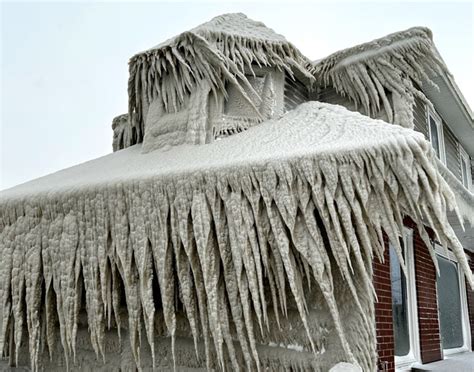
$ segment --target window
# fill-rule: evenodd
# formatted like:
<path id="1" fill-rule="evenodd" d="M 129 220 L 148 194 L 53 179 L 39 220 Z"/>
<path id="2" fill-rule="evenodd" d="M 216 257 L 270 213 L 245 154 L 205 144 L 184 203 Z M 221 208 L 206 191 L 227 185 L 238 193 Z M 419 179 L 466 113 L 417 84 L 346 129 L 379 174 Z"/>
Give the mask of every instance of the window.
<path id="1" fill-rule="evenodd" d="M 472 185 L 470 158 L 469 156 L 464 149 L 460 146 L 459 147 L 460 152 L 461 168 L 461 172 L 462 182 L 465 187 L 470 190 Z"/>
<path id="2" fill-rule="evenodd" d="M 418 323 L 416 297 L 415 278 L 413 252 L 413 233 L 411 229 L 405 229 L 403 238 L 401 242 L 404 249 L 404 258 L 408 273 L 406 277 L 401 268 L 399 259 L 392 243 L 390 243 L 390 265 L 392 300 L 392 309 L 395 349 L 395 361 L 398 368 L 403 367 L 420 360 L 419 355 Z"/>
<path id="3" fill-rule="evenodd" d="M 239 117 L 258 117 L 258 115 L 254 109 L 242 94 L 241 90 L 242 86 L 245 92 L 254 103 L 259 101 L 263 94 L 266 76 L 255 76 L 247 75 L 245 76 L 255 92 L 252 92 L 247 85 L 240 81 L 241 87 L 239 87 L 234 84 L 229 84 L 226 88 L 228 96 L 224 106 L 224 114 Z M 256 92 L 258 96 L 254 96 Z"/>
<path id="4" fill-rule="evenodd" d="M 253 71 L 245 70 L 245 81 L 237 77 L 238 84 L 228 81 L 225 88 L 227 96 L 215 99 L 215 104 L 210 106 L 211 113 L 209 115 L 213 132 L 214 139 L 218 139 L 232 135 L 243 131 L 266 120 L 279 115 L 283 109 L 283 83 L 284 73 L 273 68 L 253 66 Z"/>
<path id="5" fill-rule="evenodd" d="M 446 253 L 439 245 L 436 245 L 437 260 L 439 266 L 440 274 L 437 278 L 437 288 L 440 330 L 442 346 L 445 355 L 470 350 L 470 332 L 467 311 L 466 291 L 463 273 L 458 269 L 458 264 L 454 256 L 451 252 Z"/>
<path id="6" fill-rule="evenodd" d="M 427 114 L 428 119 L 429 139 L 436 154 L 439 159 L 445 164 L 446 164 L 444 141 L 443 129 L 442 122 L 441 118 L 435 113 L 433 109 L 428 108 L 428 116 Z"/>

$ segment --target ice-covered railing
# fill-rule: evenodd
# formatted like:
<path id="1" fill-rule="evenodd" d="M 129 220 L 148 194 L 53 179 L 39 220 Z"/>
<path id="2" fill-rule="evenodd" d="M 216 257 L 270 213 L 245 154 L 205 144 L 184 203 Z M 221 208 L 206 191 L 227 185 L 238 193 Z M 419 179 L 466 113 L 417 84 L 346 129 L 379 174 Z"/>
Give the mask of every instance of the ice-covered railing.
<path id="1" fill-rule="evenodd" d="M 97 354 L 104 355 L 105 332 L 112 322 L 121 327 L 119 281 L 124 286 L 130 342 L 134 358 L 139 365 L 141 326 L 153 351 L 156 315 L 162 315 L 175 350 L 177 299 L 182 307 L 196 345 L 203 341 L 208 368 L 243 367 L 234 356 L 241 356 L 247 369 L 259 368 L 261 363 L 255 342 L 269 332 L 268 318 L 285 319 L 290 301 L 298 312 L 309 350 L 315 349 L 321 335 L 309 325 L 306 285 L 316 286 L 322 294 L 321 300 L 329 312 L 341 346 L 334 355 L 340 360 L 360 364 L 364 370 L 375 370 L 375 334 L 373 308 L 372 260 L 384 256 L 383 230 L 393 242 L 403 268 L 403 253 L 399 243 L 405 215 L 417 221 L 419 230 L 436 262 L 435 255 L 422 221 L 433 229 L 438 241 L 452 249 L 469 283 L 473 284 L 472 275 L 462 248 L 447 219 L 447 210 L 456 208 L 455 197 L 437 169 L 433 150 L 421 134 L 327 104 L 311 102 L 300 106 L 277 121 L 266 122 L 238 135 L 204 146 L 182 146 L 163 152 L 141 153 L 138 145 L 0 193 L 0 351 L 18 353 L 26 327 L 32 369 L 36 370 L 41 347 L 53 352 L 55 319 L 59 320 L 60 340 L 69 364 L 75 355 L 78 317 L 83 290 L 91 343 Z M 340 313 L 348 307 L 361 318 L 354 324 L 346 324 Z M 347 289 L 347 297 L 335 297 L 341 287 Z M 349 335 L 357 335 L 358 347 L 348 340 Z M 160 285 L 158 295 L 153 289 L 154 279 Z"/>
<path id="2" fill-rule="evenodd" d="M 422 92 L 415 85 L 422 86 L 422 82 L 431 83 L 430 74 L 437 75 L 441 72 L 448 73 L 445 64 L 441 59 L 432 41 L 432 33 L 428 28 L 420 27 L 416 27 L 403 31 L 394 33 L 370 42 L 339 51 L 313 64 L 313 73 L 321 86 L 333 86 L 337 92 L 347 97 L 357 105 L 362 106 L 368 116 L 374 117 L 382 107 L 385 111 L 389 122 L 399 124 L 405 127 L 413 128 L 413 109 L 415 97 L 419 97 L 427 104 L 432 105 Z"/>
<path id="3" fill-rule="evenodd" d="M 249 72 L 253 74 L 254 66 L 270 66 L 286 72 L 291 76 L 297 71 L 310 80 L 315 80 L 307 68 L 309 60 L 282 36 L 269 29 L 262 23 L 251 20 L 241 13 L 221 15 L 189 31 L 183 33 L 153 48 L 140 53 L 131 58 L 129 64 L 130 73 L 128 86 L 129 98 L 129 113 L 137 114 L 137 142 L 143 142 L 145 113 L 149 104 L 156 99 L 162 100 L 166 112 L 176 112 L 188 95 L 203 81 L 210 85 L 211 94 L 226 96 L 226 82 L 231 83 L 238 87 L 243 97 L 248 100 L 255 112 L 259 114 L 258 106 L 261 102 L 256 102 L 248 97 L 246 90 L 254 91 L 246 76 Z"/>

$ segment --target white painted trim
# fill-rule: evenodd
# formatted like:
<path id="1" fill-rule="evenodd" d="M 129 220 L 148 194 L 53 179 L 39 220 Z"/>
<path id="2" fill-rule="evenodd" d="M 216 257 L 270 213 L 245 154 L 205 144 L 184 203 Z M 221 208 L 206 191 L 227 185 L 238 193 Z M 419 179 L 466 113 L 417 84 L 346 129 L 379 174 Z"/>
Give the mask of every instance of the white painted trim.
<path id="1" fill-rule="evenodd" d="M 430 117 L 432 117 L 436 124 L 438 132 L 439 150 L 440 154 L 439 155 L 440 160 L 445 166 L 446 164 L 445 142 L 444 138 L 443 123 L 441 118 L 434 109 L 427 105 L 426 106 L 426 117 L 428 129 L 428 134 L 429 138 L 428 139 L 431 143 L 431 132 Z"/>
<path id="2" fill-rule="evenodd" d="M 446 358 L 446 356 L 464 352 L 471 351 L 471 334 L 467 301 L 467 298 L 464 275 L 458 266 L 458 280 L 460 293 L 461 309 L 462 326 L 463 338 L 463 345 L 458 348 L 446 349 L 442 349 L 443 357 Z M 458 265 L 458 261 L 452 252 L 445 249 L 439 244 L 435 242 L 435 248 L 436 254 L 451 261 L 452 261 Z M 438 317 L 439 320 L 439 314 Z M 441 333 L 440 336 L 441 339 Z"/>
<path id="3" fill-rule="evenodd" d="M 459 148 L 459 152 L 461 163 L 461 182 L 468 190 L 472 190 L 472 182 L 471 165 L 470 158 L 469 156 L 460 143 L 458 143 Z M 466 172 L 467 172 L 466 176 L 467 180 L 467 184 L 464 184 L 464 172 L 462 166 L 462 162 L 465 161 L 466 163 Z"/>
<path id="4" fill-rule="evenodd" d="M 406 370 L 406 369 L 410 370 L 411 365 L 421 361 L 419 335 L 418 314 L 415 273 L 413 239 L 413 230 L 404 226 L 403 239 L 405 251 L 405 262 L 407 270 L 406 284 L 407 286 L 407 303 L 409 327 L 410 350 L 408 354 L 402 357 L 395 356 L 395 365 L 397 371 Z"/>

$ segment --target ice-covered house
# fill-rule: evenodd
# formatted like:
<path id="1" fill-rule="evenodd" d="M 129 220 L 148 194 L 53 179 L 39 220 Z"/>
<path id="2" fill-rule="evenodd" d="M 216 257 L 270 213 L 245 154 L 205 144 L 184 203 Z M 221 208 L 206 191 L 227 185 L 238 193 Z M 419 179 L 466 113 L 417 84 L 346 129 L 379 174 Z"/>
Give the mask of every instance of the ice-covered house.
<path id="1" fill-rule="evenodd" d="M 474 131 L 472 114 L 433 44 L 429 29 L 415 28 L 340 52 L 312 63 L 282 36 L 241 14 L 222 15 L 130 59 L 129 113 L 114 119 L 114 153 L 1 192 L 0 197 L 0 349 L 11 364 L 46 370 L 81 369 L 106 370 L 203 368 L 233 370 L 328 370 L 342 361 L 358 365 L 365 371 L 386 370 L 440 360 L 446 355 L 471 349 L 471 324 L 474 320 L 471 261 L 474 250 L 474 214 L 470 157 L 474 156 Z"/>

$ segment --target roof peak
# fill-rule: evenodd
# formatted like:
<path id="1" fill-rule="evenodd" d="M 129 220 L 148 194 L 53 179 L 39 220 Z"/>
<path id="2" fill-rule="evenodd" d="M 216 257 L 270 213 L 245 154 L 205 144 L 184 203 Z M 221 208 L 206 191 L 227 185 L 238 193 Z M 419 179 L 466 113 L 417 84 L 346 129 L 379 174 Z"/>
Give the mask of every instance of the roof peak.
<path id="1" fill-rule="evenodd" d="M 351 60 L 355 58 L 355 56 L 360 55 L 367 56 L 367 52 L 373 51 L 375 53 L 379 53 L 385 51 L 387 47 L 393 47 L 393 44 L 406 42 L 407 40 L 414 39 L 421 39 L 433 41 L 433 36 L 432 32 L 428 27 L 420 26 L 415 26 L 404 30 L 393 32 L 381 37 L 379 37 L 370 41 L 358 44 L 351 47 L 339 50 L 325 57 L 313 62 L 313 64 L 326 63 L 330 63 L 334 65 L 343 61 L 348 58 Z"/>
<path id="2" fill-rule="evenodd" d="M 225 13 L 214 17 L 207 21 L 177 35 L 161 43 L 138 54 L 145 53 L 157 49 L 172 45 L 180 41 L 183 35 L 189 33 L 203 37 L 207 39 L 211 38 L 230 37 L 249 39 L 256 41 L 277 42 L 287 42 L 287 39 L 282 35 L 277 33 L 262 22 L 251 19 L 245 14 L 240 12 L 238 13 Z"/>

